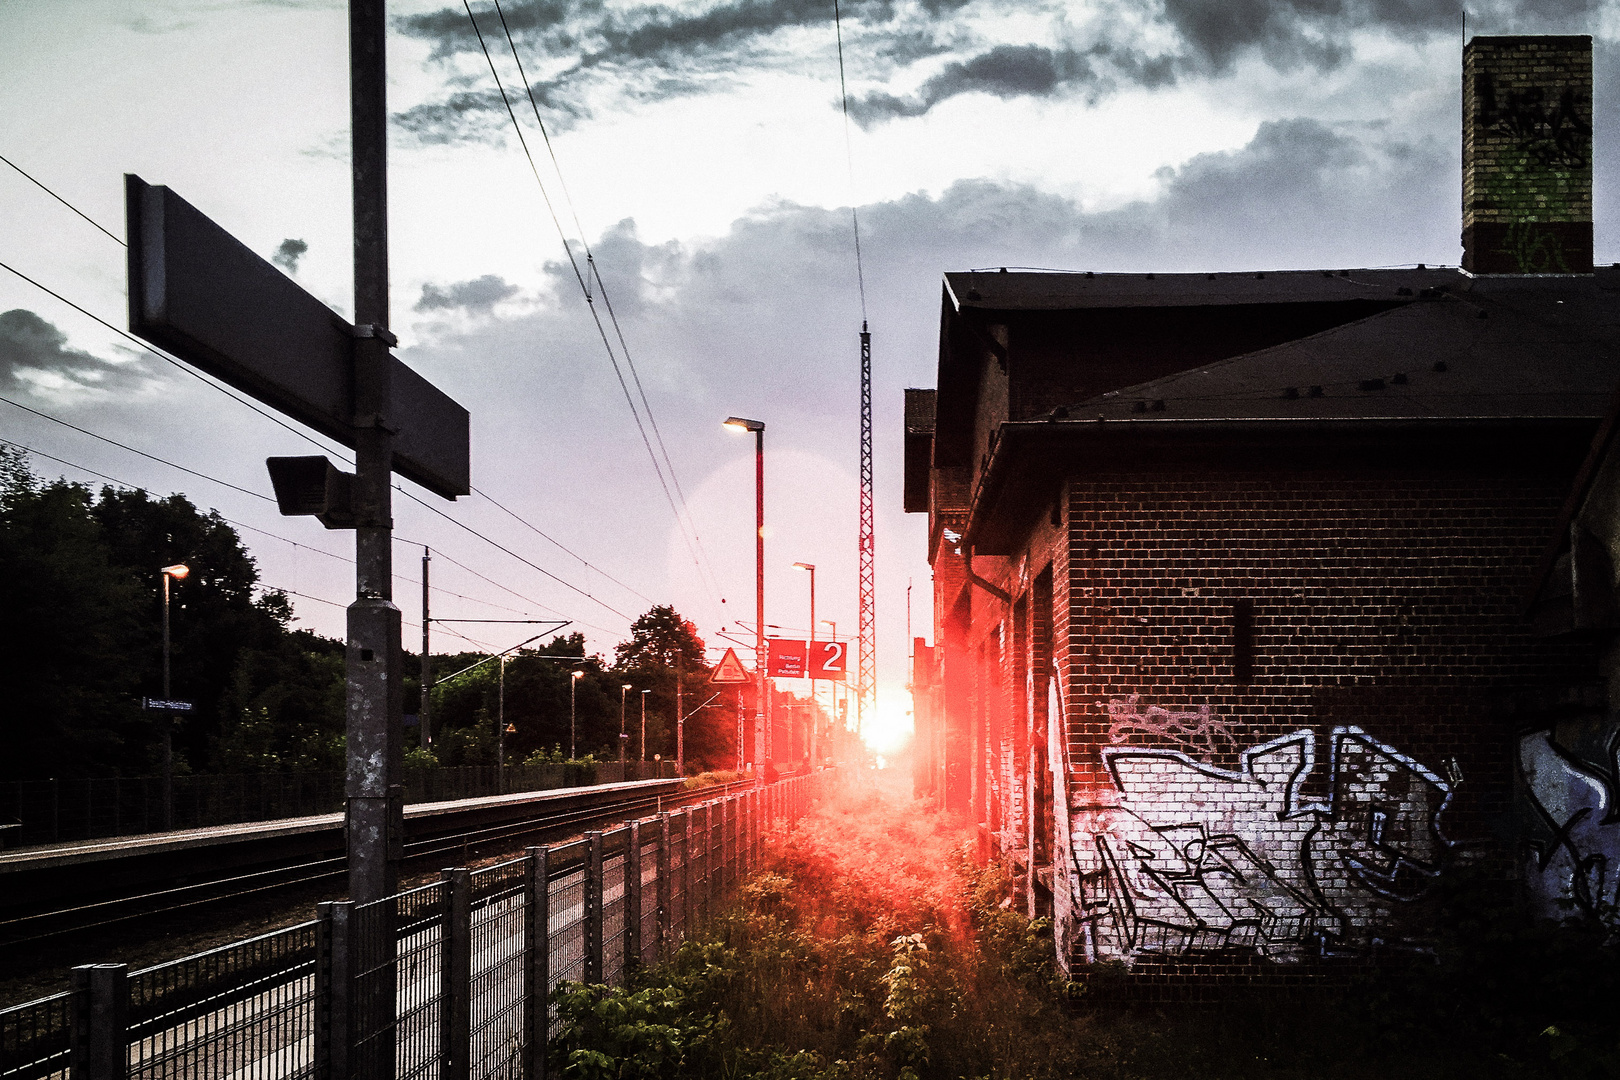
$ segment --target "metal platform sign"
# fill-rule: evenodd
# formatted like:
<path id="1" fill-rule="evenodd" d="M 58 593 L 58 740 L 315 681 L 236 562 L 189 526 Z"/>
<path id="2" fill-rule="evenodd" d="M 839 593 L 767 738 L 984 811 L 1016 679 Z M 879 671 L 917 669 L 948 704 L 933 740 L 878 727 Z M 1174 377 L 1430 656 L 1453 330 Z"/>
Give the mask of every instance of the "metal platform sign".
<path id="1" fill-rule="evenodd" d="M 131 332 L 345 445 L 355 446 L 352 352 L 356 329 L 276 268 L 166 187 L 149 185 L 136 176 L 126 175 L 129 316 Z M 394 470 L 449 500 L 470 493 L 469 412 L 398 360 L 392 357 L 390 410 L 385 422 L 394 432 Z"/>
<path id="2" fill-rule="evenodd" d="M 193 710 L 194 704 L 188 701 L 168 699 L 153 699 L 142 697 L 142 706 L 143 710 L 170 712 L 189 712 Z"/>
<path id="3" fill-rule="evenodd" d="M 736 655 L 733 649 L 729 648 L 715 669 L 709 681 L 716 684 L 745 684 L 752 681 L 752 677 L 744 667 Z"/>
<path id="4" fill-rule="evenodd" d="M 801 639 L 768 638 L 767 643 L 767 672 L 770 677 L 801 678 L 806 676 L 807 642 Z"/>
<path id="5" fill-rule="evenodd" d="M 813 679 L 824 679 L 844 682 L 846 676 L 848 647 L 846 642 L 832 641 L 816 641 L 809 646 L 809 677 Z"/>

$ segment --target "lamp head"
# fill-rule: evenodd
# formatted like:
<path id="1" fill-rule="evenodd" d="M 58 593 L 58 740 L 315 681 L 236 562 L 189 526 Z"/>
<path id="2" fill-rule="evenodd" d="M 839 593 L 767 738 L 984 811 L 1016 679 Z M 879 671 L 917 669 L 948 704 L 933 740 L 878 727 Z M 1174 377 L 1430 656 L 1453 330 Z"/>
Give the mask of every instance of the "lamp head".
<path id="1" fill-rule="evenodd" d="M 161 568 L 161 573 L 176 580 L 182 580 L 188 576 L 189 572 L 189 567 L 185 564 L 175 564 Z"/>
<path id="2" fill-rule="evenodd" d="M 765 425 L 762 421 L 736 417 L 729 417 L 723 422 L 724 426 L 732 430 L 744 432 L 761 432 L 765 429 Z"/>
<path id="3" fill-rule="evenodd" d="M 795 562 L 791 565 L 795 568 L 802 570 L 811 571 L 815 571 L 815 565 L 803 562 Z"/>
<path id="4" fill-rule="evenodd" d="M 625 691 L 632 688 L 631 684 L 622 684 L 621 689 Z"/>
<path id="5" fill-rule="evenodd" d="M 576 681 L 584 677 L 584 672 L 576 670 L 571 673 L 571 678 Z"/>

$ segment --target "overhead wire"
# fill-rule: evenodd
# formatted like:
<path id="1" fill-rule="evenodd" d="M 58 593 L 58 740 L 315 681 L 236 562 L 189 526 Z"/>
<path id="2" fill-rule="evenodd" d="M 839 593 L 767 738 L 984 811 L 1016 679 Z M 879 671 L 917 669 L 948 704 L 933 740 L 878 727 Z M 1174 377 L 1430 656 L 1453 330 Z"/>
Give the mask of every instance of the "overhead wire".
<path id="1" fill-rule="evenodd" d="M 304 431 L 288 423 L 272 413 L 267 411 L 248 399 L 239 395 L 230 388 L 218 382 L 187 364 L 144 341 L 133 336 L 122 329 L 103 319 L 27 274 L 0 260 L 0 269 L 4 269 L 56 299 L 105 328 L 117 334 L 143 351 L 151 354 L 231 398 L 251 410 L 301 438 L 346 464 L 352 464 L 352 459 L 345 457 L 342 452 L 334 450 Z M 549 571 L 517 555 L 509 549 L 467 525 L 445 514 L 437 508 L 425 502 L 399 484 L 393 484 L 394 489 L 414 501 L 451 521 L 480 539 L 517 558 L 526 564 L 556 581 L 607 608 L 628 621 L 629 617 L 619 610 L 604 603 L 585 591 L 581 590 Z M 595 566 L 551 537 L 528 521 L 484 492 L 478 491 L 479 495 L 516 520 L 582 563 L 590 569 L 642 599 L 652 604 L 652 600 L 600 568 Z M 211 481 L 259 498 L 273 501 L 269 497 L 198 472 L 121 444 L 94 433 L 28 408 L 8 399 L 0 398 L 17 407 L 64 425 L 101 440 L 151 459 Z M 7 159 L 0 157 L 9 166 L 28 179 L 58 202 L 97 228 L 120 245 L 127 247 L 125 242 L 101 226 L 63 197 Z M 508 111 L 516 125 L 516 120 L 508 103 Z M 580 277 L 576 265 L 576 277 Z M 535 179 L 539 180 L 537 169 Z M 487 49 L 484 54 L 489 59 Z M 544 195 L 544 187 L 542 183 L 541 188 Z M 621 376 L 621 387 L 623 387 L 623 381 Z M 651 449 L 649 444 L 648 449 L 650 455 Z M 494 66 L 491 60 L 492 72 Z M 505 93 L 502 87 L 503 99 Z M 533 168 L 532 156 L 530 162 Z M 606 344 L 605 332 L 603 338 Z M 668 497 L 668 492 L 666 487 L 666 497 Z M 602 330 L 598 322 L 599 331 Z M 626 395 L 628 401 L 628 389 Z M 519 133 L 521 140 L 521 129 Z M 550 204 L 548 198 L 548 209 Z M 602 631 L 609 633 L 613 631 Z M 643 435 L 645 443 L 645 433 Z"/>
<path id="2" fill-rule="evenodd" d="M 855 188 L 847 88 L 841 26 L 841 12 L 838 0 L 834 0 L 835 28 L 845 143 L 846 147 L 846 160 L 851 198 L 851 212 L 860 303 L 863 323 L 867 320 L 867 313 L 857 203 L 854 193 Z"/>
<path id="3" fill-rule="evenodd" d="M 6 157 L 0 154 L 0 160 L 49 195 L 58 202 L 118 244 L 127 248 L 127 243 L 76 207 L 49 187 Z"/>
<path id="4" fill-rule="evenodd" d="M 567 259 L 585 298 L 593 320 L 661 488 L 674 516 L 684 544 L 702 580 L 706 569 L 695 527 L 688 512 L 683 513 L 684 493 L 678 498 L 671 488 L 680 489 L 671 463 L 666 478 L 666 470 L 653 446 L 653 438 L 648 435 L 647 426 L 651 424 L 662 448 L 663 444 L 643 389 L 642 394 L 643 409 L 638 408 L 594 300 L 591 281 L 597 284 L 625 354 L 626 363 L 639 390 L 641 385 L 600 276 L 581 230 L 581 245 L 586 251 L 590 277 L 581 269 L 550 194 L 542 177 L 485 39 L 470 6 L 470 0 L 463 0 L 466 12 L 540 192 L 544 203 L 561 240 Z M 538 109 L 498 1 L 496 7 L 509 45 L 518 64 L 525 90 L 538 121 Z M 705 586 L 718 598 L 719 592 L 713 573 L 709 569 Z M 547 146 L 551 150 L 549 136 L 542 121 L 540 127 Z M 666 448 L 663 462 L 670 463 Z M 647 422 L 643 422 L 642 411 L 647 412 Z M 567 196 L 566 183 L 562 182 L 563 192 Z M 553 164 L 558 165 L 552 149 Z"/>
<path id="5" fill-rule="evenodd" d="M 720 592 L 688 504 L 637 369 L 629 346 L 615 312 L 599 267 L 595 262 L 586 231 L 580 219 L 559 160 L 540 112 L 500 1 L 492 0 L 538 127 L 586 256 L 587 266 L 601 296 L 648 421 L 680 506 L 677 512 L 677 523 L 684 512 L 686 525 L 690 528 L 698 559 L 700 576 L 707 571 L 709 578 L 708 585 L 716 597 Z"/>

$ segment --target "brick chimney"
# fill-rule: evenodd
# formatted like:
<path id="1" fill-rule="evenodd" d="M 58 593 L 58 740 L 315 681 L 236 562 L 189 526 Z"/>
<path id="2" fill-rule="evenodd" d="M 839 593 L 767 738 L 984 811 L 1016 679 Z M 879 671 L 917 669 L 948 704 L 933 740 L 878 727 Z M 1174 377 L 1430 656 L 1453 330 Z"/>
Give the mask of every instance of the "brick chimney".
<path id="1" fill-rule="evenodd" d="M 1588 36 L 1474 37 L 1464 48 L 1463 103 L 1463 269 L 1476 274 L 1558 274 L 1593 272 L 1592 179 L 1592 39 Z"/>

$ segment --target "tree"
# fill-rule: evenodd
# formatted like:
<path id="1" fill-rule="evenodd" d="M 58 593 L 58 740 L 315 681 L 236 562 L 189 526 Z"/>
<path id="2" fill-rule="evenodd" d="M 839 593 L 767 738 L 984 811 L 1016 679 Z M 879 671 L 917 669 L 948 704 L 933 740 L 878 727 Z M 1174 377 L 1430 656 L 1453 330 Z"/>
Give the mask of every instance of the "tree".
<path id="1" fill-rule="evenodd" d="M 695 625 L 681 616 L 670 606 L 659 605 L 652 608 L 632 623 L 630 640 L 622 643 L 616 648 L 616 670 L 633 671 L 641 669 L 664 669 L 672 671 L 678 666 L 686 674 L 706 677 L 708 669 L 704 661 L 705 647 Z"/>

